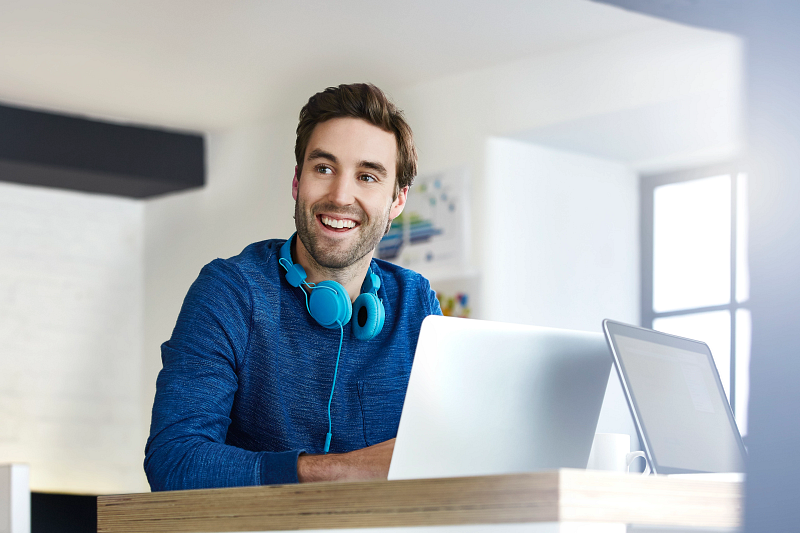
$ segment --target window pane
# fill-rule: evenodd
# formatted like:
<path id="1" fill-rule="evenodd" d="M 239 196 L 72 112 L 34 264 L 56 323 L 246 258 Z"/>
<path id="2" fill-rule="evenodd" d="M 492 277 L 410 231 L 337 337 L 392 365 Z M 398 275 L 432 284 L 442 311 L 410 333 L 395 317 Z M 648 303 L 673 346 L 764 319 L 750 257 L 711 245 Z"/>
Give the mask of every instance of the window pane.
<path id="1" fill-rule="evenodd" d="M 746 309 L 736 309 L 736 334 L 735 338 L 736 346 L 736 359 L 735 363 L 736 367 L 736 388 L 735 409 L 737 421 L 740 431 L 743 435 L 747 433 L 747 418 L 749 398 L 749 377 L 751 342 L 751 328 L 752 324 L 750 311 Z"/>
<path id="2" fill-rule="evenodd" d="M 653 329 L 672 334 L 704 342 L 709 346 L 727 396 L 730 400 L 730 337 L 731 333 L 730 316 L 729 311 L 715 311 L 711 312 L 658 318 L 653 321 Z"/>
<path id="3" fill-rule="evenodd" d="M 664 185 L 654 189 L 653 279 L 653 309 L 657 312 L 725 304 L 730 302 L 731 176 L 726 175 Z"/>
<path id="4" fill-rule="evenodd" d="M 749 217 L 748 204 L 748 186 L 746 173 L 737 175 L 737 218 L 736 222 L 737 226 L 737 263 L 736 270 L 737 274 L 736 285 L 736 296 L 737 302 L 743 302 L 749 299 L 749 281 L 748 244 Z"/>

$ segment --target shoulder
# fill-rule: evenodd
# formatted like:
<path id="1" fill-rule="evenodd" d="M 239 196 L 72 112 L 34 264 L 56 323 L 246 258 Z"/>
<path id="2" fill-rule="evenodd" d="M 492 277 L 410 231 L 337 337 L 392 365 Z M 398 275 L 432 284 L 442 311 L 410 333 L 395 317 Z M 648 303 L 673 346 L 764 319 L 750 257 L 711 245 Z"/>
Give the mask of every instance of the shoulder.
<path id="1" fill-rule="evenodd" d="M 271 239 L 253 243 L 244 248 L 239 254 L 225 259 L 217 259 L 210 264 L 224 265 L 229 268 L 233 268 L 245 271 L 264 268 L 269 264 L 271 260 L 279 254 L 280 247 L 285 241 L 285 239 Z"/>
<path id="2" fill-rule="evenodd" d="M 415 313 L 421 313 L 421 317 L 430 314 L 441 314 L 441 308 L 435 293 L 432 289 L 428 279 L 416 272 L 379 259 L 373 259 L 371 266 L 376 273 L 381 279 L 385 297 L 390 301 L 398 303 L 402 306 L 411 309 L 416 309 Z"/>
<path id="3" fill-rule="evenodd" d="M 234 281 L 247 283 L 252 278 L 268 269 L 273 261 L 277 262 L 280 246 L 286 241 L 283 239 L 273 239 L 257 242 L 249 245 L 236 255 L 225 259 L 218 258 L 205 265 L 201 273 L 216 277 L 229 278 Z"/>
<path id="4" fill-rule="evenodd" d="M 427 279 L 419 273 L 385 261 L 374 259 L 371 265 L 374 272 L 381 278 L 382 283 L 378 293 L 384 305 L 386 312 L 386 323 L 391 324 L 389 336 L 395 343 L 400 339 L 412 339 L 415 344 L 423 319 L 430 315 L 441 315 L 441 308 L 439 302 Z M 408 348 L 413 355 L 414 344 L 410 344 Z"/>
<path id="5" fill-rule="evenodd" d="M 417 291 L 426 294 L 430 291 L 430 283 L 424 276 L 414 271 L 380 259 L 373 259 L 371 265 L 373 269 L 380 277 L 384 286 L 394 285 L 398 290 L 411 291 Z"/>
<path id="6" fill-rule="evenodd" d="M 265 273 L 270 272 L 270 266 L 273 261 L 277 264 L 276 254 L 284 240 L 274 239 L 257 242 L 250 245 L 237 255 L 225 259 L 219 258 L 215 259 L 204 266 L 196 279 L 190 292 L 198 293 L 205 297 L 212 297 L 225 294 L 232 295 L 241 300 L 249 300 L 249 294 L 254 286 L 264 285 Z"/>

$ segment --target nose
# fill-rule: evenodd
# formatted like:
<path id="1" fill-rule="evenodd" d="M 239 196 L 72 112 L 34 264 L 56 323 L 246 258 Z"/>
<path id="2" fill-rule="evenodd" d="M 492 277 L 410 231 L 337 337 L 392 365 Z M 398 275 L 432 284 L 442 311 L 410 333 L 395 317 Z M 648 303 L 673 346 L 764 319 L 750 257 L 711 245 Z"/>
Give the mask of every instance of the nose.
<path id="1" fill-rule="evenodd" d="M 355 200 L 353 189 L 354 185 L 352 176 L 345 173 L 342 173 L 332 180 L 328 196 L 331 202 L 344 206 L 353 204 Z"/>

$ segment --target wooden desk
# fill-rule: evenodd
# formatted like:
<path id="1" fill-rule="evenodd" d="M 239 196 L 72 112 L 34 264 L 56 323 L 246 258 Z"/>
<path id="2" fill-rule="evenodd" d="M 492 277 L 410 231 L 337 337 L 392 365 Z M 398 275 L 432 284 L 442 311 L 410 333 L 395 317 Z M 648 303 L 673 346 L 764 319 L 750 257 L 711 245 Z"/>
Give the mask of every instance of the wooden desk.
<path id="1" fill-rule="evenodd" d="M 277 531 L 319 529 L 375 528 L 490 524 L 519 524 L 573 522 L 733 528 L 740 526 L 742 510 L 742 483 L 669 478 L 664 476 L 641 476 L 604 472 L 565 469 L 549 472 L 480 477 L 347 483 L 322 483 L 102 496 L 98 498 L 98 533 L 157 532 Z"/>

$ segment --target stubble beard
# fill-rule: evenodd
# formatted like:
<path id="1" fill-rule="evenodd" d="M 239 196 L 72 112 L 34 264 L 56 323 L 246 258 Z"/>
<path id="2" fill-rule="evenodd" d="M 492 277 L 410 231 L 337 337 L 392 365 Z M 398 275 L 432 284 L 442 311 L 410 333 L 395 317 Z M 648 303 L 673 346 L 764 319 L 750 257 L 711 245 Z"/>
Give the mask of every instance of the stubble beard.
<path id="1" fill-rule="evenodd" d="M 320 204 L 309 210 L 299 198 L 295 204 L 295 217 L 297 234 L 311 257 L 320 267 L 331 270 L 338 270 L 348 268 L 356 263 L 374 250 L 391 225 L 389 217 L 391 205 L 380 219 L 369 221 L 365 212 L 359 208 L 345 209 L 338 208 L 329 204 Z M 358 227 L 359 237 L 353 245 L 346 249 L 334 245 L 326 246 L 316 230 L 316 212 L 324 212 L 353 218 L 361 222 Z"/>

